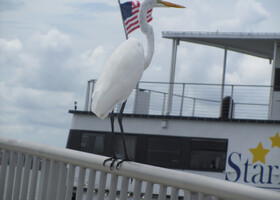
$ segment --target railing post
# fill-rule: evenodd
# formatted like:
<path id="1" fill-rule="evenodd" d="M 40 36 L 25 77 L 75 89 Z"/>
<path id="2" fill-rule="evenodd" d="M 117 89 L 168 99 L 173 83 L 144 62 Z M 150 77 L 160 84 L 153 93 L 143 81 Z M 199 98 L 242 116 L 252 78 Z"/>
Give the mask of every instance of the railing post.
<path id="1" fill-rule="evenodd" d="M 185 87 L 185 83 L 183 83 L 182 93 L 181 102 L 180 112 L 180 116 L 182 116 L 183 108 L 184 99 Z"/>
<path id="2" fill-rule="evenodd" d="M 34 200 L 36 195 L 36 191 L 38 183 L 37 180 L 38 176 L 39 162 L 38 162 L 39 160 L 37 156 L 34 156 L 33 158 L 32 169 L 31 176 L 31 180 L 29 188 L 29 198 L 30 200 Z M 42 168 L 41 170 L 41 176 L 42 174 Z"/>
<path id="3" fill-rule="evenodd" d="M 75 173 L 75 169 L 76 167 L 74 165 L 70 164 L 69 165 L 67 180 L 66 195 L 65 199 L 67 200 L 72 199 L 73 187 L 74 177 Z"/>
<path id="4" fill-rule="evenodd" d="M 22 183 L 21 200 L 25 200 L 27 199 L 27 195 L 29 182 L 31 163 L 31 157 L 30 155 L 26 155 L 25 160 L 24 169 L 24 173 Z"/>
<path id="5" fill-rule="evenodd" d="M 191 200 L 191 192 L 187 190 L 184 190 L 184 200 Z"/>
<path id="6" fill-rule="evenodd" d="M 153 185 L 151 182 L 147 182 L 146 186 L 146 190 L 145 197 L 144 199 L 151 200 L 152 199 Z"/>
<path id="7" fill-rule="evenodd" d="M 22 153 L 18 153 L 17 165 L 16 170 L 15 180 L 13 191 L 13 199 L 15 200 L 19 199 L 20 188 L 22 175 L 23 165 L 23 159 L 24 157 Z"/>
<path id="8" fill-rule="evenodd" d="M 87 189 L 87 193 L 86 200 L 91 200 L 93 197 L 94 185 L 95 183 L 96 171 L 95 171 L 92 169 L 90 169 L 89 172 L 89 176 Z"/>
<path id="9" fill-rule="evenodd" d="M 116 198 L 117 185 L 118 181 L 118 176 L 114 174 L 111 174 L 111 180 L 109 194 L 109 198 L 107 199 L 111 200 L 115 200 Z M 87 200 L 89 200 L 88 198 Z"/>
<path id="10" fill-rule="evenodd" d="M 171 196 L 170 200 L 177 200 L 178 198 L 178 189 L 174 187 L 172 187 L 171 192 Z"/>
<path id="11" fill-rule="evenodd" d="M 167 186 L 166 186 L 162 184 L 160 185 L 159 196 L 159 200 L 165 200 L 166 198 Z"/>
<path id="12" fill-rule="evenodd" d="M 42 199 L 42 200 L 46 199 L 46 196 L 48 177 L 50 165 L 50 161 L 46 159 L 43 159 L 43 161 L 41 171 L 40 177 L 39 190 L 38 195 L 39 195 L 38 199 Z"/>
<path id="13" fill-rule="evenodd" d="M 194 97 L 193 102 L 193 104 L 192 117 L 194 117 L 195 113 L 196 99 Z"/>
<path id="14" fill-rule="evenodd" d="M 66 170 L 67 172 L 66 164 L 62 162 L 59 162 L 59 170 L 58 185 L 56 197 L 57 200 L 63 199 L 65 198 L 66 184 Z"/>
<path id="15" fill-rule="evenodd" d="M 121 187 L 120 200 L 125 200 L 127 199 L 128 185 L 129 179 L 128 177 L 124 177 L 123 175 L 122 180 Z"/>
<path id="16" fill-rule="evenodd" d="M 54 191 L 52 190 L 53 188 L 55 176 L 55 172 L 54 174 L 55 168 L 55 161 L 51 160 L 50 163 L 50 170 L 48 176 L 48 182 L 47 187 L 46 198 L 47 200 L 52 199 L 53 199 L 52 193 L 53 195 Z"/>
<path id="17" fill-rule="evenodd" d="M 78 183 L 77 187 L 76 200 L 82 199 L 84 186 L 85 173 L 86 169 L 85 168 L 80 166 L 79 172 Z"/>
<path id="18" fill-rule="evenodd" d="M 14 177 L 16 161 L 16 155 L 17 155 L 16 153 L 12 151 L 10 155 L 10 160 L 8 176 L 7 185 L 7 194 L 6 199 L 11 199 L 12 197 L 12 192 L 14 181 Z"/>
<path id="19" fill-rule="evenodd" d="M 163 103 L 162 108 L 162 115 L 164 115 L 165 111 L 166 95 L 166 93 L 164 93 Z"/>
<path id="20" fill-rule="evenodd" d="M 143 182 L 138 179 L 136 179 L 135 182 L 134 188 L 133 199 L 140 199 L 141 189 L 142 183 Z"/>
<path id="21" fill-rule="evenodd" d="M 89 100 L 90 86 L 90 81 L 88 81 L 86 94 L 85 103 L 84 111 L 88 111 L 89 110 L 88 106 L 89 108 Z"/>
<path id="22" fill-rule="evenodd" d="M 7 167 L 8 159 L 8 152 L 5 150 L 3 150 L 2 153 L 2 161 L 1 165 L 0 178 L 0 199 L 4 199 L 4 193 L 6 178 Z"/>
<path id="23" fill-rule="evenodd" d="M 233 117 L 233 107 L 234 109 L 233 104 L 233 95 L 234 87 L 235 86 L 231 85 L 231 96 L 229 108 L 229 119 L 232 119 Z"/>
<path id="24" fill-rule="evenodd" d="M 106 184 L 107 174 L 104 172 L 100 172 L 99 184 L 98 197 L 97 199 L 100 200 L 104 200 L 105 188 Z"/>

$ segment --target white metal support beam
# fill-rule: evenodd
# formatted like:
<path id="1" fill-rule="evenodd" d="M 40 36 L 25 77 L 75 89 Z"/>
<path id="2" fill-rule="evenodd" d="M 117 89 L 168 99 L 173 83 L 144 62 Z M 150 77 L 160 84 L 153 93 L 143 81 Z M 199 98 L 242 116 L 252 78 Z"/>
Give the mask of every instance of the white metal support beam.
<path id="1" fill-rule="evenodd" d="M 175 73 L 176 63 L 177 51 L 177 47 L 179 44 L 179 40 L 177 39 L 173 39 L 172 54 L 171 63 L 170 74 L 169 85 L 168 98 L 167 111 L 166 115 L 169 115 L 171 113 L 172 109 L 173 92 L 174 87 Z"/>
<path id="2" fill-rule="evenodd" d="M 227 47 L 225 47 L 224 52 L 223 68 L 222 78 L 221 89 L 221 96 L 220 111 L 220 116 L 222 116 L 223 103 L 221 102 L 223 102 L 224 94 L 225 79 L 226 71 L 227 55 Z"/>
<path id="3" fill-rule="evenodd" d="M 280 96 L 279 85 L 277 85 L 279 80 L 279 77 L 276 76 L 278 76 L 277 71 L 279 72 L 280 68 L 280 43 L 276 41 L 274 43 L 273 63 L 272 68 L 271 85 L 270 100 L 269 115 L 269 119 L 274 120 L 279 120 L 280 118 Z"/>

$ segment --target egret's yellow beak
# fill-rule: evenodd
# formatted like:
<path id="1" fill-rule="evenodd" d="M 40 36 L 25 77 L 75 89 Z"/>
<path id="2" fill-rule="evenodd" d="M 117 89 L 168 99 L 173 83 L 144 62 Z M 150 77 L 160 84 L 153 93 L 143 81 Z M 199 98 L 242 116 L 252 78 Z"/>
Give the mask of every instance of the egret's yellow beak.
<path id="1" fill-rule="evenodd" d="M 170 2 L 164 1 L 159 0 L 158 3 L 160 3 L 167 7 L 181 8 L 186 8 L 184 6 L 178 5 Z"/>

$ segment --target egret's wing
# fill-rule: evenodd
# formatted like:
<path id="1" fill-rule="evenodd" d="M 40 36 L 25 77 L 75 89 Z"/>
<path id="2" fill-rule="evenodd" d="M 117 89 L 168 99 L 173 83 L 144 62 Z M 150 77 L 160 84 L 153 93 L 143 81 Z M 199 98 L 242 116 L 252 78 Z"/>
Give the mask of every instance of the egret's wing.
<path id="1" fill-rule="evenodd" d="M 105 65 L 104 70 L 101 76 L 98 80 L 95 85 L 94 92 L 92 96 L 92 110 L 95 114 L 101 118 L 107 117 L 110 112 L 114 109 L 115 105 L 124 101 L 128 98 L 134 88 L 141 78 L 142 74 L 144 70 L 144 52 L 143 47 L 139 41 L 135 39 L 129 39 L 122 44 L 111 56 Z"/>

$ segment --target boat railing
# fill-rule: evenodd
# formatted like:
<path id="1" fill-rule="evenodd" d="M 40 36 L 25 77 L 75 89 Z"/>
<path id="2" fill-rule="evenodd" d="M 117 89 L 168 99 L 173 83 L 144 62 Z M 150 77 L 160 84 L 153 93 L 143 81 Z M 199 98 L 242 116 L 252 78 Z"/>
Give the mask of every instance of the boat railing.
<path id="1" fill-rule="evenodd" d="M 163 115 L 194 117 L 215 118 L 240 119 L 256 119 L 265 120 L 269 119 L 269 109 L 271 86 L 255 85 L 233 85 L 227 84 L 223 86 L 223 95 L 221 95 L 222 89 L 222 85 L 218 84 L 181 83 L 152 82 L 142 81 L 137 86 L 129 97 L 125 111 L 125 113 L 138 114 Z M 91 96 L 94 89 L 95 80 L 90 80 L 88 83 L 84 111 L 90 111 L 91 101 Z M 170 84 L 173 86 L 172 102 L 168 102 L 168 93 Z M 171 103 L 171 109 L 168 111 L 168 104 Z M 117 107 L 116 112 L 118 111 L 119 107 Z"/>
<path id="2" fill-rule="evenodd" d="M 129 199 L 157 199 L 161 200 L 169 199 L 173 200 L 182 199 L 187 200 L 194 199 L 205 200 L 203 199 L 262 200 L 274 200 L 279 199 L 279 193 L 277 192 L 217 179 L 174 170 L 167 169 L 131 162 L 125 162 L 121 165 L 119 170 L 113 169 L 112 171 L 107 165 L 103 167 L 103 162 L 105 157 L 88 153 L 18 140 L 5 138 L 0 136 L 0 195 L 0 199 L 19 199 L 23 200 L 27 199 L 31 200 L 35 199 L 46 200 L 94 199 L 100 200 L 107 199 L 114 200 L 118 199 L 122 200 Z"/>

